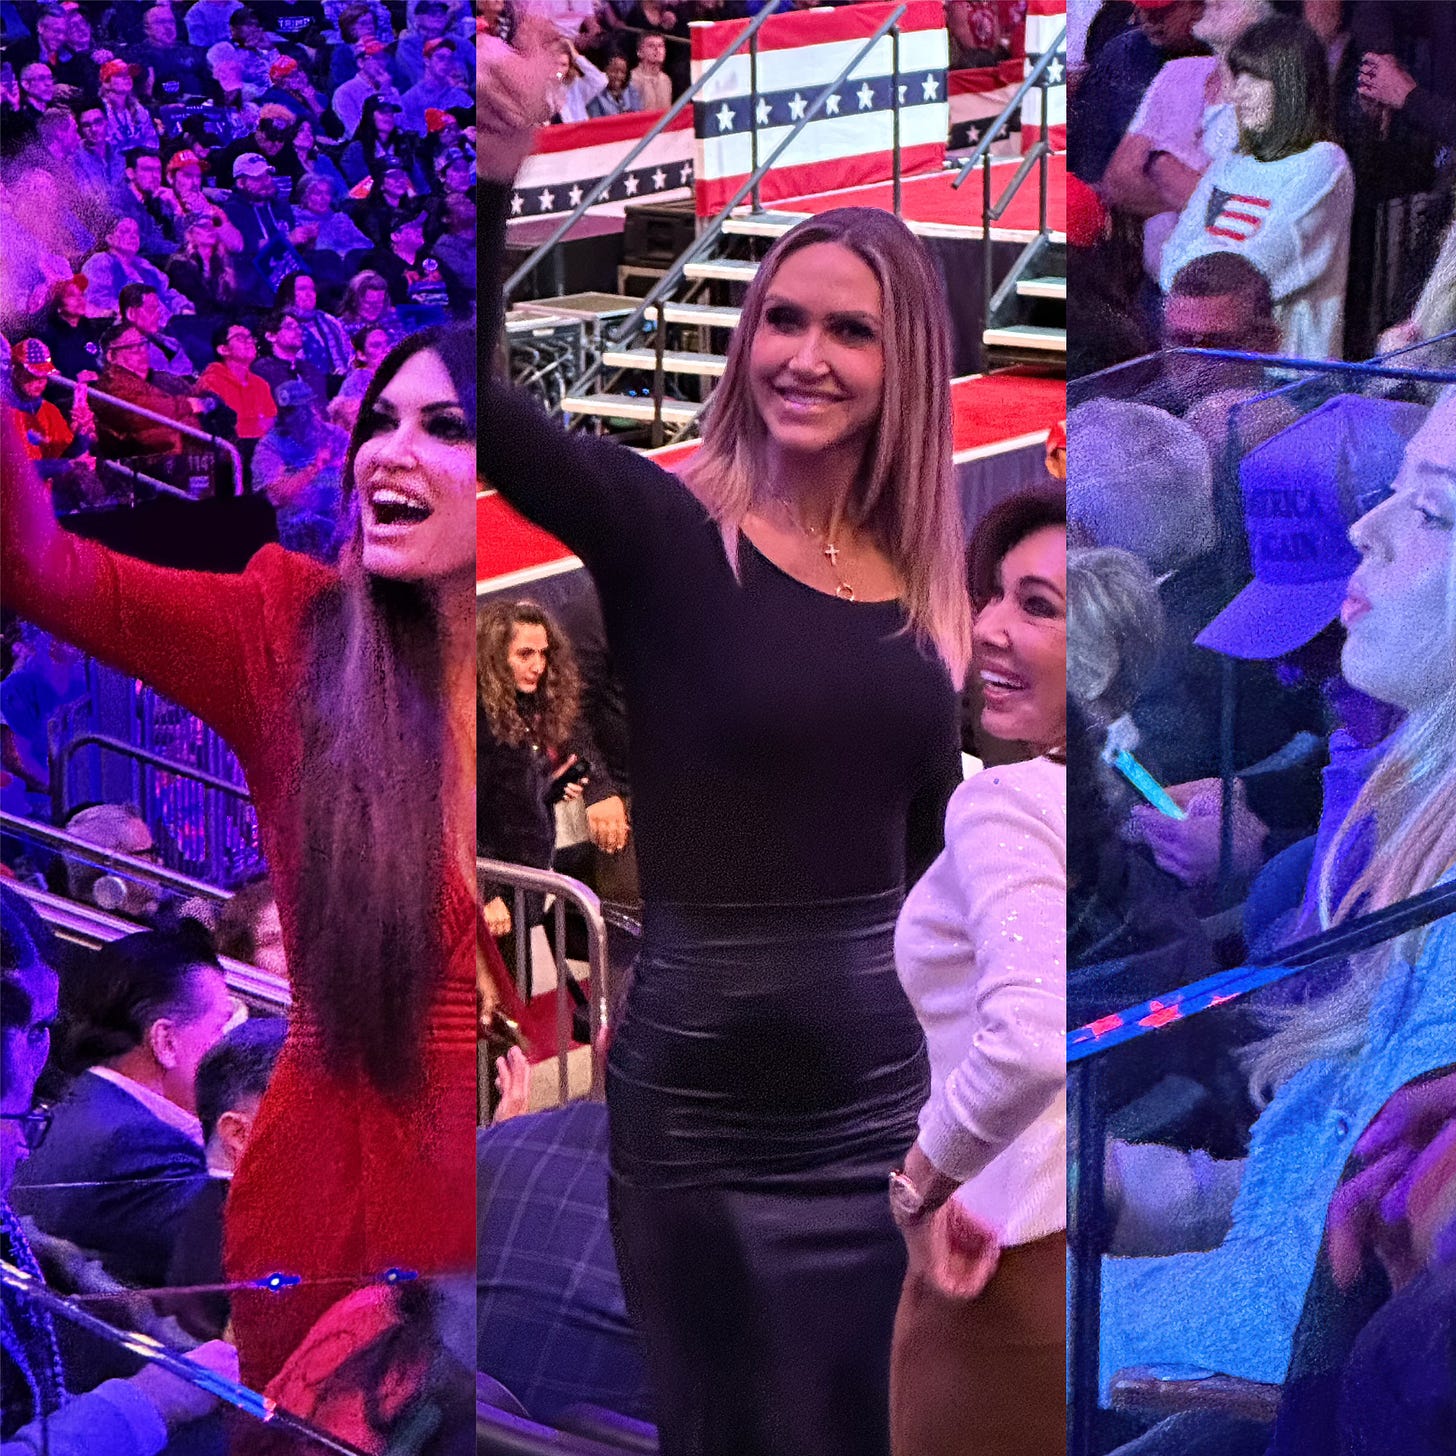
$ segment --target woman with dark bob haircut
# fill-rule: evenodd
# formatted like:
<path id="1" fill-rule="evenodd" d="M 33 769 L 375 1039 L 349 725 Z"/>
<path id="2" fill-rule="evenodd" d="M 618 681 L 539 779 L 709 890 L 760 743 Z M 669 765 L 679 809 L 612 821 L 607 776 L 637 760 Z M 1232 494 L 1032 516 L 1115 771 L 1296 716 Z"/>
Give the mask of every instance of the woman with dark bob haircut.
<path id="1" fill-rule="evenodd" d="M 436 329 L 412 335 L 385 358 L 364 398 L 344 469 L 349 531 L 336 569 L 267 545 L 239 576 L 159 569 L 63 531 L 12 427 L 3 434 L 3 565 L 8 603 L 23 615 L 195 712 L 228 739 L 246 771 L 277 896 L 294 1001 L 289 1035 L 229 1198 L 224 1261 L 230 1281 L 253 1281 L 279 1270 L 303 1279 L 288 1293 L 242 1292 L 233 1304 L 244 1381 L 261 1389 L 328 1305 L 392 1267 L 427 1275 L 473 1267 L 476 1016 L 472 840 L 476 393 L 474 330 Z"/>
<path id="2" fill-rule="evenodd" d="M 1354 182 L 1346 155 L 1332 140 L 1327 56 L 1315 33 L 1301 20 L 1280 16 L 1252 26 L 1232 48 L 1228 56 L 1239 135 L 1238 149 L 1213 163 L 1194 190 L 1162 253 L 1160 282 L 1166 293 L 1185 264 L 1206 253 L 1226 251 L 1246 258 L 1269 282 L 1281 335 L 1280 353 L 1310 358 L 1339 358 L 1342 345 Z"/>

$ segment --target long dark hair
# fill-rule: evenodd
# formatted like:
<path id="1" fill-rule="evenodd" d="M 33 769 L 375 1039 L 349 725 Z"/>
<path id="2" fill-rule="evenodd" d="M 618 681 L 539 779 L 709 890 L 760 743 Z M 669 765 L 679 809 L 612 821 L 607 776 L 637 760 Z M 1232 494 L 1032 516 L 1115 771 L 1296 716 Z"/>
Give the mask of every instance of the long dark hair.
<path id="1" fill-rule="evenodd" d="M 326 1060 L 336 1071 L 362 1070 L 380 1090 L 398 1093 L 414 1083 L 420 1072 L 424 1019 L 444 970 L 443 892 L 456 868 L 447 858 L 449 741 L 445 649 L 447 629 L 436 594 L 420 583 L 379 578 L 365 572 L 354 474 L 357 451 L 379 395 L 409 359 L 426 350 L 436 353 L 450 375 L 472 436 L 476 431 L 475 330 L 471 327 L 434 327 L 409 336 L 385 357 L 366 392 L 345 463 L 344 484 L 351 528 L 340 558 L 339 582 L 316 599 L 306 623 L 300 713 L 304 753 L 299 828 L 303 881 L 299 923 L 301 954 L 292 974 L 311 1006 Z"/>
<path id="2" fill-rule="evenodd" d="M 1269 125 L 1257 133 L 1241 130 L 1240 150 L 1265 163 L 1290 157 L 1332 137 L 1331 99 L 1327 56 L 1316 34 L 1302 19 L 1278 15 L 1255 25 L 1241 36 L 1229 53 L 1228 63 L 1234 76 L 1245 74 L 1270 82 L 1273 87 L 1273 114 Z"/>

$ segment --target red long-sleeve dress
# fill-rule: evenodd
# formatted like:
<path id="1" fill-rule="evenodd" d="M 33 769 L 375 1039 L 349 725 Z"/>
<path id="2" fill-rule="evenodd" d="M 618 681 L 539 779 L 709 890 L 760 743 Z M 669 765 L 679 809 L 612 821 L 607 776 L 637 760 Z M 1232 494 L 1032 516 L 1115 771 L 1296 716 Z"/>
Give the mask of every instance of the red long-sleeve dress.
<path id="1" fill-rule="evenodd" d="M 329 1305 L 392 1266 L 432 1274 L 474 1269 L 476 1072 L 475 895 L 461 874 L 452 870 L 438 895 L 448 961 L 427 1024 L 422 1085 L 406 1098 L 387 1099 L 361 1074 L 339 1078 L 324 1068 L 311 1007 L 296 998 L 288 1037 L 228 1199 L 224 1264 L 230 1280 L 253 1280 L 276 1272 L 302 1276 L 303 1285 L 280 1292 L 242 1292 L 232 1302 L 244 1383 L 260 1390 Z M 247 775 L 276 894 L 289 963 L 297 966 L 299 886 L 295 831 L 302 751 L 292 705 L 301 667 L 300 634 L 307 606 L 334 579 L 329 568 L 274 546 L 264 547 L 240 576 L 182 572 L 144 564 L 61 530 L 12 430 L 5 429 L 0 461 L 4 497 L 0 555 L 5 603 L 24 617 L 151 686 L 209 723 L 232 745 Z"/>

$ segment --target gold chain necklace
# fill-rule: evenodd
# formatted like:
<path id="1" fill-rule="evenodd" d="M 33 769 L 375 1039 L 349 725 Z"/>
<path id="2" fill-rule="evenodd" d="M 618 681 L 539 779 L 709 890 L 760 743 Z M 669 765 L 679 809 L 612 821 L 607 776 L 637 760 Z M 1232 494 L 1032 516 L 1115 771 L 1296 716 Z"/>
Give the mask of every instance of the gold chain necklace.
<path id="1" fill-rule="evenodd" d="M 803 523 L 787 500 L 781 497 L 775 497 L 792 527 L 813 541 L 824 540 L 820 553 L 826 560 L 836 583 L 835 596 L 841 600 L 856 601 L 855 589 L 839 569 L 839 558 L 843 553 L 826 532 Z"/>

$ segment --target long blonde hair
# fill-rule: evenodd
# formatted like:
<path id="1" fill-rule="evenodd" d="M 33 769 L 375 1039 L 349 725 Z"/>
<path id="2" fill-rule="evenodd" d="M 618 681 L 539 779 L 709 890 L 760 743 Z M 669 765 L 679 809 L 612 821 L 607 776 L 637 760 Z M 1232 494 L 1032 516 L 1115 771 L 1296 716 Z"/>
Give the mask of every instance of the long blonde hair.
<path id="1" fill-rule="evenodd" d="M 683 479 L 716 521 L 736 572 L 739 530 L 746 515 L 768 497 L 763 460 L 766 430 L 752 396 L 748 358 L 776 272 L 792 253 L 821 242 L 847 247 L 874 272 L 883 297 L 884 385 L 879 417 L 846 512 L 851 525 L 871 533 L 902 581 L 911 628 L 944 662 L 958 688 L 970 659 L 971 610 L 964 578 L 963 524 L 953 470 L 949 343 L 943 289 L 926 251 L 903 224 L 886 212 L 865 208 L 841 208 L 800 223 L 773 246 L 747 292 L 722 381 L 714 393 L 700 448 L 682 470 Z"/>
<path id="2" fill-rule="evenodd" d="M 1456 864 L 1456 691 L 1455 687 L 1430 709 L 1412 713 L 1395 735 L 1345 817 L 1324 859 L 1319 882 L 1320 919 L 1325 928 L 1384 908 L 1435 886 Z M 1381 982 L 1398 961 L 1416 962 L 1429 932 L 1428 926 L 1354 956 L 1342 973 L 1335 973 L 1329 990 L 1299 1008 L 1265 1012 L 1274 1033 L 1249 1050 L 1250 1089 L 1257 1105 L 1263 1106 L 1282 1083 L 1312 1060 L 1353 1056 L 1365 1047 L 1368 1019 Z M 1446 650 L 1456 646 L 1456 546 L 1454 542 L 1446 592 Z M 1341 859 L 1363 858 L 1363 868 L 1337 901 L 1335 883 Z M 1456 414 L 1456 392 L 1447 405 Z"/>

